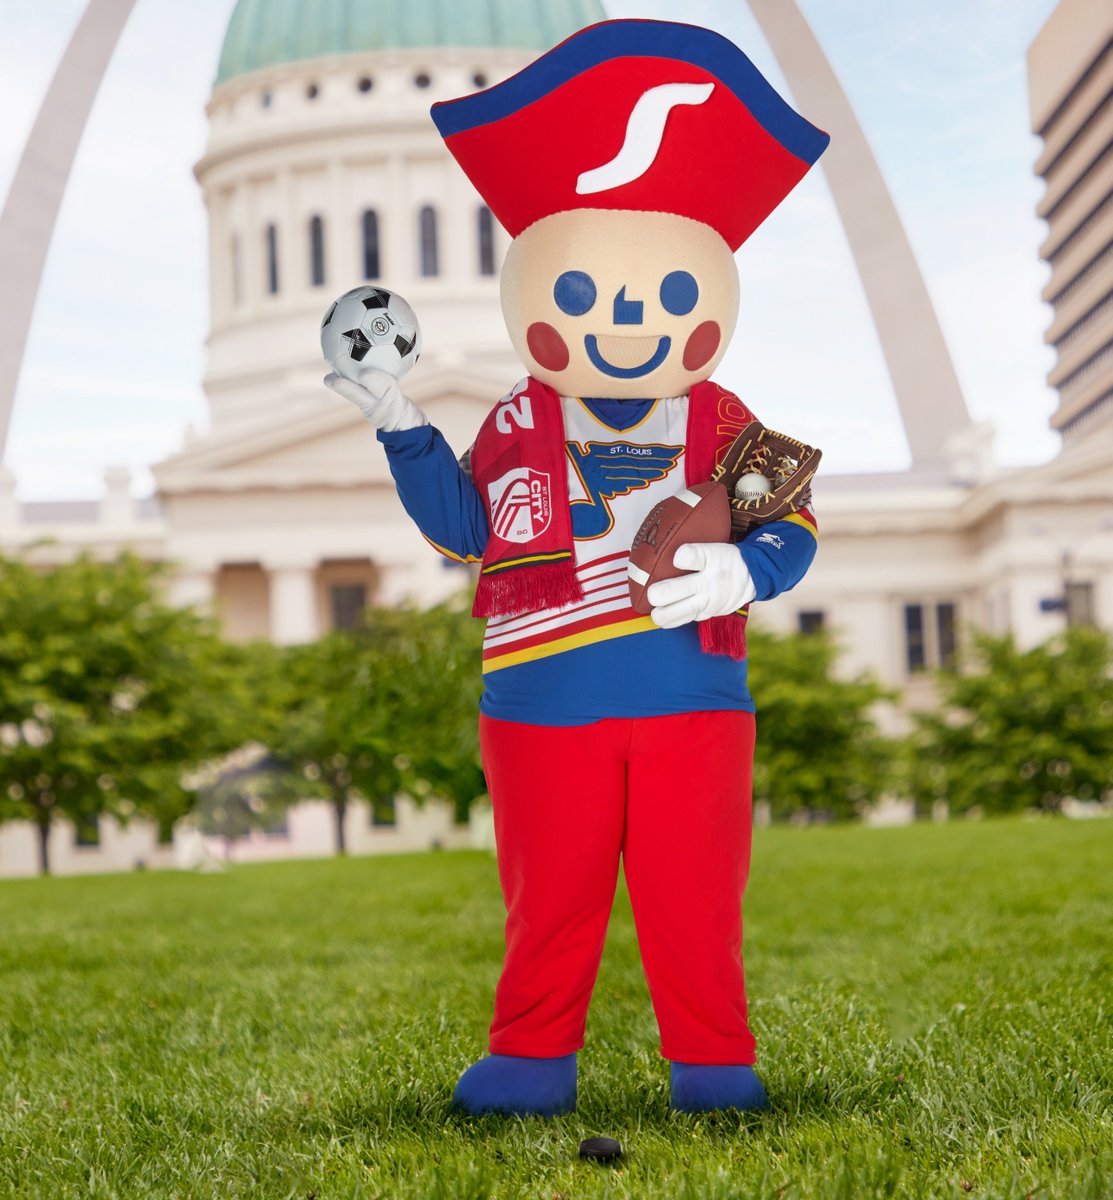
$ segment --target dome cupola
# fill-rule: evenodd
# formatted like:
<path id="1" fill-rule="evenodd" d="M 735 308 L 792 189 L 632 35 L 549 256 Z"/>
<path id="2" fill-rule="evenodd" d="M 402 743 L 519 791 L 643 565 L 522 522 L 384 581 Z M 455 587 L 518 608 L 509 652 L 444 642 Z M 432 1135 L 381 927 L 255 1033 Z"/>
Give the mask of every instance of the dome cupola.
<path id="1" fill-rule="evenodd" d="M 411 0 L 393 5 L 355 0 L 238 0 L 226 30 L 214 86 L 255 70 L 306 59 L 368 51 L 436 48 L 463 48 L 547 50 L 581 28 L 606 18 L 599 0 Z"/>

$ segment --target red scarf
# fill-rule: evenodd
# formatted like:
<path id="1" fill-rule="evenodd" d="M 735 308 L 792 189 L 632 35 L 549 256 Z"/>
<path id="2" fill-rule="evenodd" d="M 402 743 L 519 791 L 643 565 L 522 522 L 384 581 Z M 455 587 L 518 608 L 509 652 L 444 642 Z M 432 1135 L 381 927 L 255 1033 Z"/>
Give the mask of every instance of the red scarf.
<path id="1" fill-rule="evenodd" d="M 564 426 L 559 395 L 549 386 L 529 376 L 492 409 L 480 430 L 471 453 L 472 476 L 487 511 L 490 534 L 483 558 L 472 614 L 478 617 L 511 615 L 559 607 L 584 598 L 576 573 L 571 515 L 568 493 Z M 708 480 L 721 454 L 741 429 L 755 418 L 738 397 L 708 380 L 694 385 L 689 394 L 685 463 L 685 486 Z M 699 622 L 701 645 L 704 651 L 745 658 L 745 611 Z"/>

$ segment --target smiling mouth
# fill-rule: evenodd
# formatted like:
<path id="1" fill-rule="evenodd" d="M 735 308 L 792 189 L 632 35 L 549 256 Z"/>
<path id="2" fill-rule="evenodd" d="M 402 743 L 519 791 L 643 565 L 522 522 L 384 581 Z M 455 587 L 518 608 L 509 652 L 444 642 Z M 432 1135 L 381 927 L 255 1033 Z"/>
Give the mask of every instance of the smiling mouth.
<path id="1" fill-rule="evenodd" d="M 647 374 L 656 369 L 666 358 L 671 347 L 671 338 L 667 336 L 626 337 L 613 335 L 597 337 L 589 334 L 584 337 L 585 348 L 592 365 L 607 375 L 618 378 L 636 378 Z"/>

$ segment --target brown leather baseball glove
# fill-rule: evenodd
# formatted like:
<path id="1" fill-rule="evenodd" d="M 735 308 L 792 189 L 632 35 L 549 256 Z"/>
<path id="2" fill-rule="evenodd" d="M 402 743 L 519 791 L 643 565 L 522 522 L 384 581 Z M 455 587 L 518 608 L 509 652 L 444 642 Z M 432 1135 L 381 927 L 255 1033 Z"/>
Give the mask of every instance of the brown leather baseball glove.
<path id="1" fill-rule="evenodd" d="M 745 427 L 728 448 L 711 479 L 724 485 L 730 498 L 732 534 L 737 539 L 758 525 L 781 519 L 811 503 L 811 483 L 822 456 L 821 451 L 753 421 Z M 772 490 L 755 498 L 744 499 L 735 494 L 736 483 L 746 474 L 759 474 L 767 480 Z"/>

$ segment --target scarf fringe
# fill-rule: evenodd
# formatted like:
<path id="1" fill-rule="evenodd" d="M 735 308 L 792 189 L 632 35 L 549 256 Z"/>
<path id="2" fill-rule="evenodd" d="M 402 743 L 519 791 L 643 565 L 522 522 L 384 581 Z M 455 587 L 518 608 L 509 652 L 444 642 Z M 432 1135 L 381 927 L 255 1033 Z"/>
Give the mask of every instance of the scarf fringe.
<path id="1" fill-rule="evenodd" d="M 472 612 L 474 617 L 510 616 L 556 608 L 582 600 L 584 593 L 571 559 L 557 563 L 516 567 L 494 575 L 481 577 L 477 586 Z"/>
<path id="2" fill-rule="evenodd" d="M 739 614 L 731 614 L 726 616 L 709 618 L 698 623 L 701 647 L 705 653 L 726 655 L 736 660 L 745 659 L 747 651 L 745 633 L 746 619 Z"/>

